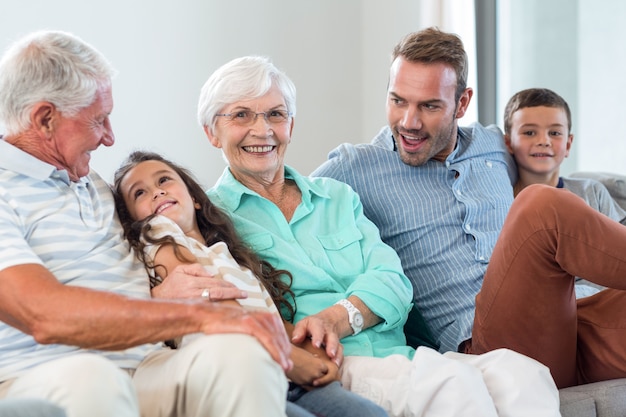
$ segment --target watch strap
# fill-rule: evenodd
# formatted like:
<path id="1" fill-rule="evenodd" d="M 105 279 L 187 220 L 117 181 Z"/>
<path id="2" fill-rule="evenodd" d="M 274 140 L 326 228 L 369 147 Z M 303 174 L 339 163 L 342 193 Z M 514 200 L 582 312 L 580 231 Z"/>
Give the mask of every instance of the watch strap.
<path id="1" fill-rule="evenodd" d="M 348 312 L 349 323 L 353 331 L 353 335 L 360 333 L 362 329 L 362 315 L 359 309 L 352 304 L 348 299 L 342 299 L 334 304 L 343 306 Z M 357 325 L 354 319 L 356 315 L 360 316 L 361 320 L 360 319 L 361 325 Z"/>

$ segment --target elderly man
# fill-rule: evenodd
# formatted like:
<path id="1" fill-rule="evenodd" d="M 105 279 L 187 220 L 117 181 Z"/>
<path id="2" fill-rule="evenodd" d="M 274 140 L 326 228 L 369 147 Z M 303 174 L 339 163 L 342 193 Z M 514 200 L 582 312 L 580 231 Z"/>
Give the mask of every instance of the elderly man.
<path id="1" fill-rule="evenodd" d="M 111 89 L 112 67 L 97 50 L 71 34 L 50 31 L 33 33 L 12 46 L 0 60 L 0 120 L 6 125 L 6 134 L 0 141 L 0 302 L 0 398 L 36 397 L 49 400 L 64 408 L 69 416 L 218 416 L 285 415 L 286 369 L 290 369 L 289 344 L 281 322 L 271 314 L 249 313 L 207 301 L 208 287 L 212 299 L 244 297 L 239 290 L 204 274 L 197 264 L 171 272 L 190 285 L 197 285 L 198 298 L 186 302 L 152 301 L 144 268 L 135 259 L 124 240 L 109 187 L 89 166 L 90 154 L 101 145 L 113 146 L 114 138 L 109 119 L 113 106 Z M 198 331 L 208 335 L 177 351 L 165 348 L 158 342 Z"/>

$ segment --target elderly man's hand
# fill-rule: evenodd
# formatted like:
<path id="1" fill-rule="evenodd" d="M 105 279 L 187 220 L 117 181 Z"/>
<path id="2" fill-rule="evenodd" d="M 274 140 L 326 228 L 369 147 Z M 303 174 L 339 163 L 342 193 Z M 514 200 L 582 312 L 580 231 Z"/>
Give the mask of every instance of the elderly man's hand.
<path id="1" fill-rule="evenodd" d="M 210 274 L 205 268 L 198 264 L 190 264 L 186 265 L 180 265 L 173 269 L 173 270 L 162 283 L 152 289 L 152 296 L 155 298 L 167 299 L 186 298 L 198 298 L 202 297 L 204 292 L 204 297 L 213 301 L 242 299 L 247 298 L 247 293 L 221 278 Z"/>
<path id="2" fill-rule="evenodd" d="M 249 311 L 220 303 L 211 303 L 206 305 L 210 310 L 210 314 L 203 327 L 203 333 L 208 334 L 239 333 L 251 335 L 257 339 L 270 354 L 275 361 L 287 372 L 293 368 L 293 362 L 289 359 L 292 347 L 287 335 L 281 318 L 276 314 L 267 312 Z"/>

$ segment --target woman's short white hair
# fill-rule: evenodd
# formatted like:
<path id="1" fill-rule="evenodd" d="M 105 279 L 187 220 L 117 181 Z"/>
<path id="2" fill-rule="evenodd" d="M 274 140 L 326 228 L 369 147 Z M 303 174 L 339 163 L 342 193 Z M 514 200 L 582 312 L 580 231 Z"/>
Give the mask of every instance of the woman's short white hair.
<path id="1" fill-rule="evenodd" d="M 42 101 L 50 102 L 65 115 L 72 116 L 82 109 L 92 104 L 98 89 L 110 83 L 115 71 L 111 65 L 102 54 L 90 45 L 72 34 L 60 31 L 39 31 L 31 34 L 15 42 L 5 53 L 0 61 L 0 119 L 5 125 L 7 135 L 13 135 L 24 131 L 30 127 L 30 112 L 35 104 Z"/>
<path id="2" fill-rule="evenodd" d="M 276 84 L 284 98 L 288 111 L 295 116 L 296 112 L 296 90 L 295 86 L 285 73 L 276 68 L 267 57 L 257 56 L 245 56 L 233 60 L 218 68 L 209 78 L 201 89 L 198 105 L 198 121 L 202 127 L 214 128 L 215 117 L 225 106 L 238 101 L 254 99 L 265 95 Z"/>

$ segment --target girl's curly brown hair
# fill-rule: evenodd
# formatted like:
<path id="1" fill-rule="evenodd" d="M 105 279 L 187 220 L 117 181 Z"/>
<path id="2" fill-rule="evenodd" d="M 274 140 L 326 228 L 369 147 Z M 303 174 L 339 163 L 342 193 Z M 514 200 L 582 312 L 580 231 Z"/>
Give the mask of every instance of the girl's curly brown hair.
<path id="1" fill-rule="evenodd" d="M 158 239 L 152 239 L 149 235 L 150 226 L 148 222 L 153 216 L 136 222 L 132 219 L 124 201 L 120 188 L 122 180 L 132 168 L 145 161 L 158 161 L 167 165 L 181 177 L 194 201 L 202 207 L 196 210 L 196 217 L 199 228 L 207 246 L 222 241 L 227 245 L 233 257 L 240 265 L 248 268 L 261 282 L 270 294 L 279 311 L 287 311 L 289 315 L 286 320 L 293 321 L 296 309 L 294 292 L 290 289 L 292 276 L 288 270 L 277 270 L 268 262 L 260 259 L 256 253 L 244 243 L 237 233 L 231 220 L 226 213 L 212 203 L 202 188 L 189 171 L 156 153 L 143 151 L 134 151 L 115 172 L 113 190 L 117 212 L 124 230 L 124 236 L 129 242 L 139 260 L 145 265 L 153 287 L 158 282 L 152 271 L 155 266 L 144 254 L 145 243 L 141 242 L 140 235 L 152 244 L 160 245 L 167 244 L 172 245 L 177 258 L 182 262 L 188 262 L 192 261 L 183 256 L 173 238 L 169 236 Z M 286 277 L 286 283 L 282 277 Z"/>

